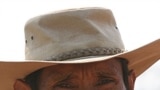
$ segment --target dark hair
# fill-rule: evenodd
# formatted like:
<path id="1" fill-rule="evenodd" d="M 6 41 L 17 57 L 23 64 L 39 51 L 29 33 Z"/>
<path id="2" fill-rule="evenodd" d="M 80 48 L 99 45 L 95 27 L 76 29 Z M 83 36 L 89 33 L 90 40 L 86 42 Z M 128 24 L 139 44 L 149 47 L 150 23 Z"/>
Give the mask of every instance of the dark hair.
<path id="1" fill-rule="evenodd" d="M 32 90 L 38 90 L 38 86 L 40 78 L 40 76 L 42 72 L 43 69 L 40 69 L 36 71 L 31 73 L 32 74 L 27 75 L 24 79 L 26 83 L 30 86 Z M 123 76 L 123 80 L 126 87 L 126 90 L 129 90 L 129 87 L 128 76 L 130 73 L 128 67 L 128 60 L 127 60 L 123 58 L 117 58 L 120 63 L 121 63 Z"/>
<path id="2" fill-rule="evenodd" d="M 120 61 L 122 69 L 123 76 L 123 80 L 126 87 L 126 90 L 129 90 L 129 87 L 128 76 L 130 73 L 128 66 L 128 62 L 129 63 L 127 59 L 123 58 L 118 58 L 118 61 Z"/>
<path id="3" fill-rule="evenodd" d="M 40 76 L 42 72 L 43 69 L 40 69 L 36 71 L 31 73 L 32 74 L 27 75 L 24 79 L 27 84 L 31 87 L 31 90 L 38 90 L 38 86 L 40 78 Z"/>

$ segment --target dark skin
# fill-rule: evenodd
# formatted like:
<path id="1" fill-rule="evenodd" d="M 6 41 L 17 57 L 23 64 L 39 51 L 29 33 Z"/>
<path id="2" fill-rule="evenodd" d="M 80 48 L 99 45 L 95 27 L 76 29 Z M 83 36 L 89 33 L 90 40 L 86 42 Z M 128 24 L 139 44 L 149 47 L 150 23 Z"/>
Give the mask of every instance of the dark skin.
<path id="1" fill-rule="evenodd" d="M 122 70 L 120 62 L 119 62 L 115 59 L 111 60 L 104 61 L 84 64 L 71 64 L 50 66 L 43 69 L 42 73 L 40 76 L 39 84 L 38 86 L 39 90 L 126 90 L 123 79 Z M 31 88 L 24 82 L 20 80 L 17 80 L 15 84 L 14 90 L 31 90 Z M 129 90 L 134 90 L 134 86 L 135 76 L 134 72 L 132 72 L 128 75 L 129 85 Z"/>

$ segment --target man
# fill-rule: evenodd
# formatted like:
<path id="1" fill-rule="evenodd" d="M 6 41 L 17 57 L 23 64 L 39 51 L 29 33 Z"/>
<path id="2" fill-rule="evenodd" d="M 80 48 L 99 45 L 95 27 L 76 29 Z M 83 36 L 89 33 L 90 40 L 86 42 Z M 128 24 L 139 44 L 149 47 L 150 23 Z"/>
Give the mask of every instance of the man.
<path id="1" fill-rule="evenodd" d="M 85 8 L 81 9 L 76 9 L 63 11 L 40 16 L 33 18 L 29 20 L 25 27 L 26 49 L 25 57 L 27 61 L 15 62 L 8 62 L 0 61 L 0 72 L 1 70 L 0 79 L 0 88 L 3 90 L 134 90 L 134 85 L 136 77 L 145 71 L 145 70 L 159 59 L 160 59 L 160 49 L 159 47 L 160 43 L 159 39 L 145 46 L 130 52 L 126 52 L 118 29 L 114 18 L 111 11 L 107 9 L 99 8 Z"/>

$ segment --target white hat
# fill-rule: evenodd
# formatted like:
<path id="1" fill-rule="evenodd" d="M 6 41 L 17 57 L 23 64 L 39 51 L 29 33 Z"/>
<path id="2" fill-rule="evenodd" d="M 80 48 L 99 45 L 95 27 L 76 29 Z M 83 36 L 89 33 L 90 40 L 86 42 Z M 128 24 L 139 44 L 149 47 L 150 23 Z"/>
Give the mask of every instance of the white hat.
<path id="1" fill-rule="evenodd" d="M 128 64 L 129 69 L 134 69 L 137 76 L 143 72 L 160 58 L 160 49 L 159 47 L 160 43 L 160 39 L 157 40 L 145 46 L 132 51 L 126 52 L 118 29 L 113 15 L 111 11 L 107 9 L 101 8 L 83 8 L 79 9 L 75 9 L 58 12 L 48 14 L 36 17 L 28 21 L 25 27 L 26 49 L 25 53 L 26 61 L 18 61 L 10 62 L 0 61 L 0 72 L 1 70 L 0 79 L 0 86 L 1 90 L 13 90 L 13 86 L 16 79 L 23 78 L 28 74 L 34 71 L 47 66 L 64 63 L 62 64 L 74 63 L 72 64 L 83 63 L 88 63 L 102 61 L 117 57 L 126 58 L 129 62 L 129 66 Z"/>

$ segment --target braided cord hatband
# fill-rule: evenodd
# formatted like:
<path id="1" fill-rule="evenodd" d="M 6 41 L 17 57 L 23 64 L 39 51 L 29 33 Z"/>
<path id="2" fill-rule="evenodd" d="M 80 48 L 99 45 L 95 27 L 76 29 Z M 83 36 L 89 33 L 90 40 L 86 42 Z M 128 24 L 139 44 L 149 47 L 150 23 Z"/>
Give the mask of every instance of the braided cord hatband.
<path id="1" fill-rule="evenodd" d="M 77 58 L 89 56 L 96 56 L 109 55 L 113 55 L 124 52 L 125 51 L 118 48 L 112 48 L 98 47 L 99 48 L 94 48 L 84 49 L 80 49 L 67 52 L 60 54 L 56 56 L 52 57 L 49 59 L 47 60 L 50 61 L 63 61 L 69 59 Z"/>

